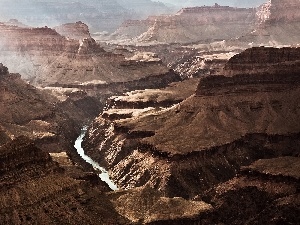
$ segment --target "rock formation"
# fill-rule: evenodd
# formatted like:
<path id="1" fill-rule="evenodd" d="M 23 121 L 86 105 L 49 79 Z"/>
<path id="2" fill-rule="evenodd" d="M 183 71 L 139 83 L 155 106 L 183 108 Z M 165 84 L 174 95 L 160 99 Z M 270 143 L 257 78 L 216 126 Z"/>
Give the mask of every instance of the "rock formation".
<path id="1" fill-rule="evenodd" d="M 260 6 L 259 10 L 257 14 L 259 21 L 262 24 L 271 25 L 273 24 L 285 22 L 286 23 L 291 22 L 300 21 L 300 15 L 299 10 L 300 4 L 298 0 L 285 0 L 281 1 L 277 0 L 269 0 L 269 1 L 261 6 Z"/>
<path id="2" fill-rule="evenodd" d="M 259 47 L 255 47 L 246 50 L 240 54 L 233 56 L 230 60 L 226 65 L 223 71 L 224 75 L 230 76 L 234 75 L 243 74 L 253 74 L 255 75 L 270 74 L 274 76 L 278 76 L 279 80 L 281 75 L 285 73 L 288 77 L 291 74 L 297 74 L 300 69 L 300 53 L 299 48 L 271 48 Z M 288 80 L 286 76 L 284 79 Z"/>
<path id="3" fill-rule="evenodd" d="M 242 168 L 240 174 L 233 179 L 219 185 L 208 192 L 202 195 L 202 198 L 211 203 L 214 207 L 213 213 L 207 215 L 206 219 L 202 219 L 202 224 L 217 224 L 219 223 L 232 224 L 296 224 L 300 221 L 299 212 L 300 203 L 299 198 L 299 157 L 280 157 L 269 159 L 259 160 L 248 166 Z"/>
<path id="4" fill-rule="evenodd" d="M 204 41 L 223 40 L 238 37 L 251 31 L 255 22 L 256 9 L 236 8 L 216 5 L 214 6 L 208 6 L 188 8 L 184 8 L 174 15 L 161 16 L 155 17 L 150 17 L 144 22 L 135 22 L 139 25 L 133 29 L 133 25 L 132 21 L 129 25 L 125 23 L 118 31 L 122 37 L 123 30 L 125 32 L 124 36 L 131 37 L 137 33 L 136 29 L 142 25 L 145 27 L 146 23 L 150 25 L 148 30 L 137 37 L 135 41 L 142 42 L 154 42 L 177 43 L 189 43 L 199 41 Z M 144 28 L 139 31 L 143 32 Z"/>
<path id="5" fill-rule="evenodd" d="M 216 76 L 202 78 L 194 95 L 180 103 L 168 108 L 145 108 L 153 105 L 150 97 L 148 106 L 146 102 L 133 104 L 135 98 L 129 96 L 125 104 L 126 97 L 120 97 L 121 103 L 115 98 L 116 109 L 109 110 L 95 120 L 89 131 L 85 141 L 85 146 L 89 154 L 96 158 L 111 171 L 112 178 L 118 183 L 119 187 L 130 188 L 147 184 L 161 191 L 167 196 L 173 196 L 192 197 L 221 182 L 232 179 L 241 166 L 248 165 L 258 159 L 288 155 L 297 156 L 299 152 L 299 133 L 300 125 L 297 121 L 298 115 L 299 76 L 294 70 L 295 59 L 300 49 L 292 49 L 254 48 L 244 52 L 230 60 L 225 68 L 230 68 L 239 58 L 242 67 L 249 65 L 251 54 L 256 55 L 263 53 L 261 57 L 265 57 L 268 52 L 289 52 L 289 56 L 284 63 L 291 65 L 292 71 L 273 73 L 281 64 L 281 60 L 270 58 L 271 73 L 267 74 L 255 73 L 264 62 L 252 64 L 253 75 L 242 74 L 230 77 Z M 232 74 L 240 74 L 238 67 L 233 67 Z"/>
<path id="6" fill-rule="evenodd" d="M 69 23 L 59 26 L 52 28 L 54 29 L 61 35 L 66 37 L 69 38 L 77 40 L 87 39 L 91 38 L 89 30 L 89 28 L 87 25 L 80 21 L 79 21 L 75 23 Z"/>
<path id="7" fill-rule="evenodd" d="M 300 15 L 299 11 L 300 7 L 300 2 L 297 0 L 288 0 L 280 1 L 274 0 L 270 0 L 258 8 L 257 15 L 257 20 L 255 29 L 250 33 L 239 38 L 240 46 L 243 42 L 246 46 L 249 44 L 253 46 L 259 45 L 276 46 L 295 45 L 299 44 L 299 38 L 300 34 L 299 31 Z"/>
<path id="8" fill-rule="evenodd" d="M 142 43 L 146 44 L 169 43 L 193 43 L 198 42 L 205 43 L 224 40 L 228 41 L 227 46 L 238 46 L 244 48 L 263 45 L 272 46 L 276 46 L 295 45 L 299 44 L 299 20 L 300 16 L 299 11 L 300 4 L 298 0 L 271 1 L 271 0 L 256 8 L 237 8 L 219 5 L 184 8 L 180 10 L 177 14 L 148 17 L 146 20 L 131 20 L 122 24 L 116 32 L 112 35 L 112 39 L 127 39 L 120 43 Z"/>
<path id="9" fill-rule="evenodd" d="M 66 151 L 70 153 L 73 146 L 72 140 L 75 139 L 82 125 L 99 113 L 101 105 L 98 100 L 83 94 L 84 95 L 71 96 L 63 98 L 56 97 L 52 95 L 47 91 L 38 89 L 27 83 L 22 80 L 20 74 L 10 74 L 5 66 L 2 65 L 0 70 L 4 72 L 0 75 L 0 126 L 5 135 L 3 140 L 12 139 L 22 136 L 28 137 L 36 142 L 37 146 L 41 147 L 43 151 L 54 152 Z M 91 104 L 91 107 L 85 107 L 85 104 Z"/>
<path id="10" fill-rule="evenodd" d="M 0 33 L 3 34 L 1 43 L 2 43 L 1 59 L 9 68 L 13 68 L 15 72 L 21 73 L 23 78 L 36 85 L 43 86 L 55 86 L 60 87 L 64 85 L 77 85 L 77 87 L 82 87 L 90 85 L 105 85 L 113 83 L 120 83 L 119 87 L 126 82 L 130 82 L 143 83 L 142 79 L 147 79 L 153 76 L 159 82 L 163 83 L 164 77 L 175 77 L 177 76 L 159 61 L 145 61 L 126 59 L 123 55 L 107 52 L 93 39 L 89 37 L 88 29 L 85 24 L 79 23 L 64 25 L 57 29 L 62 33 L 76 39 L 69 39 L 57 33 L 54 29 L 46 28 L 21 28 L 14 26 L 8 26 L 3 24 L 0 28 Z"/>
<path id="11" fill-rule="evenodd" d="M 79 221 L 89 224 L 125 224 L 126 219 L 124 219 L 115 211 L 110 202 L 103 193 L 104 188 L 98 185 L 92 186 L 89 182 L 82 179 L 74 179 L 65 174 L 63 169 L 54 162 L 49 155 L 38 148 L 27 138 L 21 137 L 0 147 L 0 156 L 1 160 L 0 167 L 1 174 L 0 181 L 0 215 L 1 223 L 6 224 L 32 224 L 36 223 L 49 224 L 75 224 Z"/>

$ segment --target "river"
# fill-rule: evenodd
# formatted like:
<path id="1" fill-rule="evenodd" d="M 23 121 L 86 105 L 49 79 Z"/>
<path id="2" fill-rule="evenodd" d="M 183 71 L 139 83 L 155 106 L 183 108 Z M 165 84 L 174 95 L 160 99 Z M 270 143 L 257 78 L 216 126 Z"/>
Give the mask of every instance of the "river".
<path id="1" fill-rule="evenodd" d="M 81 145 L 86 132 L 86 128 L 83 128 L 81 134 L 77 139 L 75 142 L 74 146 L 77 150 L 78 154 L 88 163 L 93 166 L 94 170 L 99 171 L 99 176 L 101 180 L 108 184 L 109 187 L 113 190 L 118 190 L 117 186 L 114 183 L 110 178 L 108 172 L 96 162 L 88 156 L 85 154 L 84 150 Z"/>

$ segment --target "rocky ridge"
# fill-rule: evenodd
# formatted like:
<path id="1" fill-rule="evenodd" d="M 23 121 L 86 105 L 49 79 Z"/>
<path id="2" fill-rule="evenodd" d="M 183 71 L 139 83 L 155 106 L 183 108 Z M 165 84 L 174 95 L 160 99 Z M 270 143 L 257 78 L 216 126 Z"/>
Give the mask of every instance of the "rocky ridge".
<path id="1" fill-rule="evenodd" d="M 114 1 L 102 0 L 97 1 L 91 0 L 88 2 L 81 0 L 74 1 L 68 0 L 62 2 L 58 0 L 45 1 L 33 0 L 25 0 L 21 2 L 13 0 L 10 1 L 4 0 L 0 3 L 1 8 L 0 11 L 3 19 L 8 20 L 12 18 L 15 18 L 31 26 L 58 26 L 59 24 L 70 23 L 77 21 L 82 21 L 90 26 L 93 33 L 105 31 L 106 32 L 113 32 L 124 20 L 133 19 L 141 19 L 153 14 L 159 14 L 172 12 L 171 8 L 165 6 L 164 4 L 148 0 L 138 1 L 118 0 Z M 17 4 L 20 7 L 16 7 Z"/>
<path id="2" fill-rule="evenodd" d="M 6 67 L 2 65 L 0 71 L 4 71 L 0 76 L 0 103 L 1 107 L 0 112 L 1 117 L 0 122 L 1 129 L 5 135 L 1 141 L 14 139 L 20 136 L 25 136 L 35 141 L 36 145 L 46 152 L 58 152 L 65 151 L 71 154 L 73 147 L 72 139 L 73 141 L 79 133 L 82 126 L 100 112 L 100 102 L 94 98 L 90 97 L 85 94 L 78 96 L 71 96 L 67 98 L 60 99 L 45 90 L 38 89 L 22 80 L 20 74 L 11 74 Z M 95 106 L 86 108 L 84 104 L 90 104 Z"/>
<path id="3" fill-rule="evenodd" d="M 84 23 L 80 21 L 74 23 L 63 24 L 63 25 L 52 28 L 54 29 L 61 35 L 65 37 L 77 40 L 80 40 L 88 38 L 88 39 L 91 38 L 90 32 L 89 31 L 89 27 Z"/>

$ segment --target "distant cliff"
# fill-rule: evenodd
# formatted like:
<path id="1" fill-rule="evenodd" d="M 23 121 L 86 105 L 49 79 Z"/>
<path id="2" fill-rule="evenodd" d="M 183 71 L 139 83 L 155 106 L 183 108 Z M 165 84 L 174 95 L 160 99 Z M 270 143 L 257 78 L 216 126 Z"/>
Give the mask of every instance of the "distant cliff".
<path id="1" fill-rule="evenodd" d="M 125 35 L 128 37 L 132 37 L 138 33 L 137 31 L 140 26 L 140 36 L 136 36 L 136 41 L 146 42 L 153 41 L 171 43 L 177 42 L 182 43 L 201 41 L 207 41 L 222 40 L 237 37 L 246 33 L 252 29 L 255 22 L 256 9 L 236 8 L 225 6 L 220 6 L 216 4 L 215 6 L 205 6 L 201 7 L 185 8 L 179 11 L 177 14 L 173 15 L 150 17 L 143 22 L 143 27 L 141 27 L 142 22 L 139 22 L 137 26 L 131 23 L 130 25 L 124 24 L 115 32 L 120 36 Z M 148 27 L 148 31 L 144 32 L 146 24 Z"/>

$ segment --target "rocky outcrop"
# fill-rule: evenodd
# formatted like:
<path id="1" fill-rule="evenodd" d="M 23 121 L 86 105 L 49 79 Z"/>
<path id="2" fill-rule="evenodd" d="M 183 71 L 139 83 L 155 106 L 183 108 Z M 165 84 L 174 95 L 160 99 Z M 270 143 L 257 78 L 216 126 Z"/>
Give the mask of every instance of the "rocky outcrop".
<path id="1" fill-rule="evenodd" d="M 27 28 L 7 25 L 2 23 L 0 24 L 1 42 L 1 51 L 15 51 L 38 50 L 42 50 L 61 51 L 65 49 L 66 41 L 65 37 L 59 35 L 56 31 L 52 29 L 47 27 L 39 28 Z"/>
<path id="2" fill-rule="evenodd" d="M 76 2 L 69 0 L 62 2 L 58 0 L 40 1 L 30 1 L 26 0 L 22 2 L 14 0 L 3 0 L 0 4 L 0 11 L 3 19 L 7 20 L 14 18 L 19 20 L 31 26 L 58 26 L 59 24 L 72 23 L 75 21 L 82 21 L 90 26 L 92 33 L 104 31 L 109 32 L 115 31 L 117 27 L 121 25 L 124 20 L 133 19 L 141 19 L 153 14 L 158 15 L 173 12 L 162 3 L 147 0 L 139 1 L 120 0 L 112 1 L 104 0 L 87 2 L 83 0 L 77 0 Z"/>
<path id="3" fill-rule="evenodd" d="M 71 39 L 80 40 L 88 38 L 88 39 L 91 38 L 89 30 L 89 27 L 84 23 L 80 21 L 79 21 L 75 23 L 69 23 L 59 26 L 52 28 L 54 29 L 61 35 Z"/>
<path id="4" fill-rule="evenodd" d="M 205 215 L 212 210 L 212 206 L 202 201 L 189 201 L 182 198 L 167 198 L 162 196 L 158 191 L 146 186 L 147 187 L 137 188 L 132 190 L 124 191 L 119 191 L 115 193 L 109 193 L 108 195 L 112 202 L 118 212 L 134 224 L 138 223 L 139 224 L 176 224 L 183 223 L 188 221 L 197 222 L 198 218 Z"/>
<path id="5" fill-rule="evenodd" d="M 7 72 L 0 76 L 0 126 L 3 131 L 3 140 L 12 139 L 21 136 L 25 136 L 30 138 L 35 141 L 38 146 L 43 150 L 49 152 L 54 152 L 67 151 L 69 154 L 73 148 L 73 142 L 80 131 L 81 126 L 100 112 L 101 103 L 95 98 L 88 96 L 84 93 L 75 95 L 75 94 L 62 98 L 60 94 L 57 94 L 57 97 L 44 90 L 38 89 L 27 83 L 22 80 L 20 74 L 11 74 Z M 8 69 L 2 65 L 1 69 L 5 72 Z M 92 104 L 94 107 L 86 107 L 86 104 Z"/>
<path id="6" fill-rule="evenodd" d="M 3 76 L 7 75 L 8 73 L 8 68 L 6 67 L 1 63 L 0 64 L 0 75 Z"/>
<path id="7" fill-rule="evenodd" d="M 156 108 L 128 109 L 135 107 L 130 101 L 131 97 L 120 97 L 121 102 L 127 98 L 128 104 L 117 102 L 118 98 L 114 98 L 117 109 L 109 110 L 95 120 L 88 132 L 85 142 L 85 148 L 90 155 L 97 159 L 105 166 L 110 169 L 111 175 L 121 188 L 131 188 L 147 184 L 161 191 L 167 196 L 175 196 L 192 197 L 217 184 L 228 180 L 235 176 L 240 167 L 248 165 L 258 159 L 289 155 L 294 156 L 299 155 L 299 136 L 300 124 L 296 122 L 299 115 L 297 95 L 299 95 L 299 77 L 292 67 L 292 72 L 268 74 L 255 74 L 257 64 L 253 64 L 253 74 L 245 74 L 228 77 L 220 76 L 206 77 L 201 79 L 195 94 L 182 102 L 167 108 L 160 109 Z M 256 50 L 252 48 L 228 61 L 228 66 L 241 58 L 240 62 L 247 61 L 247 52 Z M 277 63 L 269 64 L 270 71 L 275 71 Z M 292 65 L 294 62 L 292 56 L 289 61 L 283 62 Z M 273 62 L 282 63 L 278 58 L 269 60 Z M 273 52 L 274 48 L 263 50 Z M 241 70 L 231 72 L 239 74 Z M 123 110 L 122 106 L 129 107 Z M 137 98 L 140 93 L 136 93 Z"/>
<path id="8" fill-rule="evenodd" d="M 153 26 L 153 21 L 151 20 L 126 20 L 128 21 L 124 21 L 121 25 L 116 31 L 111 34 L 111 38 L 114 39 L 129 39 L 134 38 L 141 35 L 143 33 L 147 31 L 152 24 Z"/>

